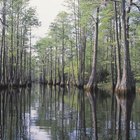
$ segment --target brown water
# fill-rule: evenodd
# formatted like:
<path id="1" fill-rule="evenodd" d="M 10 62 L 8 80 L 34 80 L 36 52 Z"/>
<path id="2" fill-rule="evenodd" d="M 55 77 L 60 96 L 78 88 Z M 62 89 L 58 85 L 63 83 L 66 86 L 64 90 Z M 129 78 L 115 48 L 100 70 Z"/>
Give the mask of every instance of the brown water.
<path id="1" fill-rule="evenodd" d="M 32 89 L 9 90 L 0 92 L 0 134 L 1 140 L 130 140 L 140 140 L 140 94 L 133 95 L 133 93 L 126 97 L 122 96 L 115 95 L 111 93 L 101 90 L 95 93 L 85 93 L 84 91 L 73 88 L 67 88 L 63 89 L 58 87 L 47 87 L 37 85 L 33 85 Z"/>

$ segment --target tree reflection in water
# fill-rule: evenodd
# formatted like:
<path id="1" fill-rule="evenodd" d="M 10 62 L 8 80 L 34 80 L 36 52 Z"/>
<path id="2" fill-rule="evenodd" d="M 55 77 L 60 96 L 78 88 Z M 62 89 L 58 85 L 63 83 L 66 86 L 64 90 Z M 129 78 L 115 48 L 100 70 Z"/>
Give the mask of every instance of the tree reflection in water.
<path id="1" fill-rule="evenodd" d="M 117 114 L 118 112 L 117 119 L 118 124 L 117 127 L 117 138 L 115 139 L 119 140 L 122 139 L 123 136 L 125 140 L 129 140 L 130 138 L 130 123 L 132 108 L 135 97 L 135 94 L 133 93 L 128 93 L 126 94 L 116 94 L 117 104 Z"/>
<path id="2" fill-rule="evenodd" d="M 90 104 L 91 104 L 92 118 L 92 125 L 93 123 L 92 128 L 93 130 L 92 135 L 92 139 L 94 140 L 98 140 L 97 126 L 97 116 L 96 112 L 97 114 L 96 109 L 96 92 L 95 91 L 93 92 L 87 92 L 87 95 L 89 99 Z"/>
<path id="3" fill-rule="evenodd" d="M 138 108 L 134 108 L 131 115 L 132 106 L 136 95 L 130 94 L 124 96 L 117 94 L 110 94 L 108 92 L 101 90 L 91 92 L 93 93 L 87 92 L 85 93 L 84 91 L 79 89 L 66 87 L 67 88 L 60 88 L 57 86 L 35 86 L 31 89 L 9 90 L 0 92 L 0 134 L 1 140 L 41 140 L 39 139 L 48 140 L 111 140 L 118 140 L 139 139 L 139 125 L 140 123 L 138 111 L 140 106 L 139 105 L 139 97 L 134 104 Z M 132 137 L 132 128 L 136 135 Z M 133 119 L 129 120 L 132 114 Z M 133 123 L 136 126 L 132 126 Z"/>
<path id="4" fill-rule="evenodd" d="M 25 92 L 25 89 L 15 90 L 17 89 L 13 89 L 11 90 L 1 91 L 0 94 L 0 132 L 1 140 L 8 140 L 23 139 L 27 140 L 27 135 L 26 135 L 28 130 L 27 129 L 27 124 L 25 119 L 26 111 L 28 111 L 30 107 L 29 103 L 30 101 L 30 91 Z M 28 106 L 29 108 L 26 107 Z"/>

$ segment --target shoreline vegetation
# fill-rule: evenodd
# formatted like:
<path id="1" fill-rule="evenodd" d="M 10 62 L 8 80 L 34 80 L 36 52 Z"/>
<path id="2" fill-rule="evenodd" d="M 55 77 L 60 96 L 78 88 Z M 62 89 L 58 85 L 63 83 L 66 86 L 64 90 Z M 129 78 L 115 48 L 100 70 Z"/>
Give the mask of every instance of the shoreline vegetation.
<path id="1" fill-rule="evenodd" d="M 112 91 L 112 87 L 110 82 L 106 82 L 108 83 L 99 83 L 98 86 L 99 89 L 103 89 L 108 91 Z M 140 95 L 140 82 L 137 83 L 136 81 L 136 93 L 139 93 Z"/>
<path id="2" fill-rule="evenodd" d="M 13 89 L 24 88 L 31 88 L 33 84 L 38 84 L 43 86 L 56 87 L 56 86 L 62 88 L 67 88 L 65 87 L 71 88 L 75 88 L 83 90 L 89 92 L 87 91 L 91 91 L 91 92 L 93 91 L 86 88 L 86 84 L 82 87 L 78 87 L 77 85 L 69 84 L 67 84 L 63 85 L 63 86 L 58 83 L 54 85 L 53 83 L 49 84 L 51 83 L 45 83 L 33 82 L 31 83 L 27 83 L 23 85 L 0 85 L 0 91 L 5 90 Z M 115 89 L 112 88 L 112 86 L 111 82 L 101 82 L 97 84 L 97 88 L 95 89 L 104 90 L 109 92 L 113 92 L 113 89 L 115 93 Z M 136 82 L 136 93 L 140 94 L 140 82 Z M 94 92 L 94 89 L 93 90 Z"/>

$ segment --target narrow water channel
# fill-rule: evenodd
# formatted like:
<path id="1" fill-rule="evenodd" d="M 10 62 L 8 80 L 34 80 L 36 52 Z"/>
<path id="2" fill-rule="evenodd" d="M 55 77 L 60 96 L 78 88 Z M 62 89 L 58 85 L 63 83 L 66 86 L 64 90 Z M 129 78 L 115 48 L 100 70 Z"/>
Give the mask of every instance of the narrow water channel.
<path id="1" fill-rule="evenodd" d="M 135 95 L 131 94 L 127 97 L 116 95 L 112 93 L 107 92 L 103 90 L 99 90 L 95 93 L 87 93 L 82 90 L 79 90 L 75 88 L 64 88 L 44 86 L 37 85 L 33 85 L 32 89 L 20 89 L 18 90 L 14 89 L 10 90 L 0 91 L 0 134 L 1 140 L 130 140 L 140 140 L 140 95 L 138 94 Z"/>

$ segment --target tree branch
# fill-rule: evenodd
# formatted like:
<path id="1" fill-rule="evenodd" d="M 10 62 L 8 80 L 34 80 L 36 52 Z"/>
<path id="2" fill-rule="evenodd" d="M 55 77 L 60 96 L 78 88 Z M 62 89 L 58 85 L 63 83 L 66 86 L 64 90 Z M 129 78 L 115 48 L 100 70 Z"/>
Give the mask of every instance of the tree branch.
<path id="1" fill-rule="evenodd" d="M 140 12 L 140 6 L 139 6 L 135 3 L 131 3 L 131 5 L 137 7 L 137 8 Z"/>
<path id="2" fill-rule="evenodd" d="M 8 25 L 4 23 L 3 22 L 1 18 L 0 19 L 1 24 L 7 27 L 8 27 Z"/>

